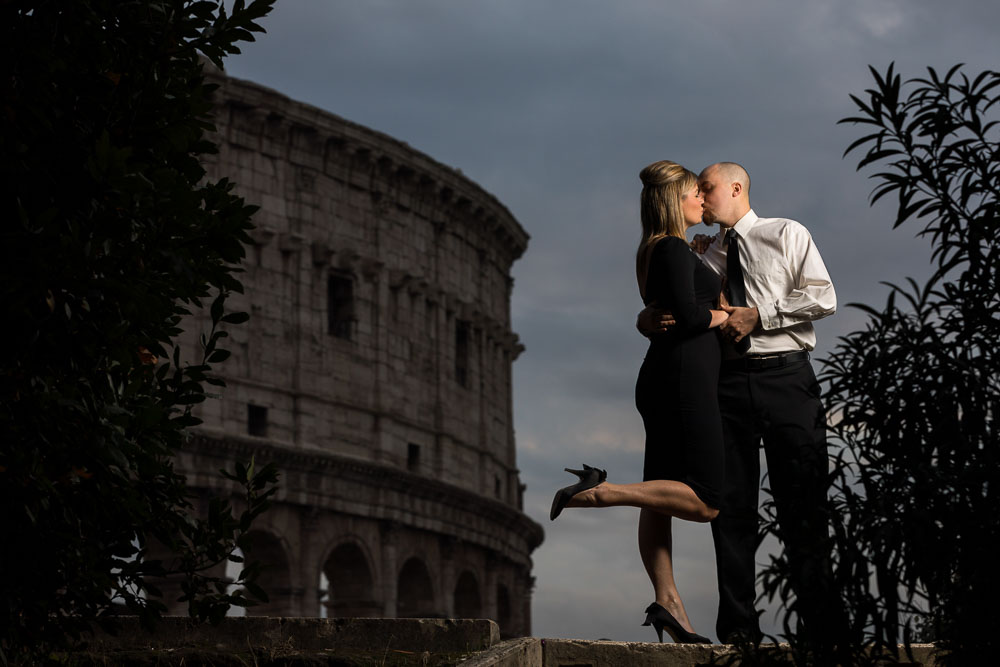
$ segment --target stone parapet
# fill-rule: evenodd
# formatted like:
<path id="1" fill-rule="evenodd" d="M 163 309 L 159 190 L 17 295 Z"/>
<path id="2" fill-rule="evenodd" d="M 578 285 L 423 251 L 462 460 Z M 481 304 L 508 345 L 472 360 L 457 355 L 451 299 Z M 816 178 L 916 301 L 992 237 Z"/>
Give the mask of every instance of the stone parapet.
<path id="1" fill-rule="evenodd" d="M 525 637 L 504 641 L 481 652 L 461 663 L 463 667 L 541 667 L 543 663 L 543 656 L 542 641 L 532 637 Z"/>
<path id="2" fill-rule="evenodd" d="M 149 634 L 140 625 L 137 617 L 123 617 L 118 635 L 96 634 L 88 644 L 93 651 L 108 651 L 146 649 L 175 649 L 205 647 L 220 651 L 240 651 L 249 647 L 273 653 L 324 650 L 337 651 L 343 649 L 373 651 L 395 649 L 417 652 L 465 653 L 484 650 L 501 642 L 496 622 L 484 619 L 392 619 L 356 618 L 334 619 L 265 617 L 227 618 L 217 626 L 196 623 L 186 617 L 164 617 L 155 627 L 155 631 Z"/>
<path id="3" fill-rule="evenodd" d="M 691 644 L 596 641 L 565 639 L 542 639 L 542 660 L 537 667 L 700 667 L 710 665 L 729 665 L 739 667 L 739 650 L 732 645 L 718 644 Z M 931 667 L 935 665 L 933 645 L 912 645 L 913 661 L 906 658 L 901 662 L 885 662 L 883 667 Z M 775 658 L 788 649 L 787 644 L 763 645 L 762 649 L 776 653 Z M 771 664 L 782 664 L 776 660 Z"/>
<path id="4" fill-rule="evenodd" d="M 712 664 L 739 665 L 737 649 L 731 645 L 661 644 L 524 637 L 500 642 L 497 624 L 487 620 L 423 619 L 298 619 L 258 617 L 225 620 L 220 626 L 198 625 L 185 618 L 165 618 L 151 635 L 140 628 L 137 619 L 125 617 L 119 635 L 96 634 L 67 664 L 112 666 L 138 664 L 158 665 L 162 667 L 201 665 L 225 666 L 232 665 L 335 665 L 342 667 L 369 665 L 439 667 L 459 665 L 466 667 L 701 667 Z M 936 664 L 934 645 L 913 645 L 910 656 L 899 662 L 885 662 L 883 667 L 931 667 Z M 780 653 L 787 650 L 787 645 L 766 645 L 762 648 Z"/>

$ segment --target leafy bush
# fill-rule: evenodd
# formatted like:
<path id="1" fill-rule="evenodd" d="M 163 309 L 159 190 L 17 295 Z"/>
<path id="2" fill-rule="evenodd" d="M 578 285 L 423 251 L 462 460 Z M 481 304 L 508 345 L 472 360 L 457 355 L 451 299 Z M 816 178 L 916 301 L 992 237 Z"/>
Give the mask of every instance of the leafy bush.
<path id="1" fill-rule="evenodd" d="M 876 85 L 864 99 L 852 95 L 861 114 L 841 121 L 869 126 L 873 129 L 845 151 L 865 150 L 857 168 L 879 165 L 872 202 L 893 194 L 898 202 L 894 227 L 923 220 L 919 234 L 931 240 L 936 271 L 923 287 L 911 279 L 904 285 L 893 285 L 884 308 L 853 304 L 869 315 L 866 327 L 843 338 L 825 361 L 823 376 L 835 445 L 832 469 L 833 545 L 835 580 L 850 617 L 849 637 L 839 637 L 851 645 L 855 664 L 871 664 L 880 656 L 896 656 L 898 642 L 933 639 L 941 650 L 938 664 L 984 664 L 998 654 L 1000 617 L 994 605 L 1000 591 L 1000 572 L 995 563 L 1000 544 L 1000 448 L 995 421 L 1000 412 L 1000 286 L 997 275 L 1000 264 L 1000 145 L 996 115 L 1000 94 L 1000 73 L 987 71 L 970 79 L 957 65 L 942 76 L 930 68 L 927 77 L 902 82 L 891 64 L 884 75 L 872 69 Z M 767 591 L 794 606 L 787 585 L 787 563 L 778 557 L 764 575 Z M 800 655 L 809 655 L 809 647 L 799 642 Z"/>
<path id="2" fill-rule="evenodd" d="M 150 538 L 174 550 L 193 617 L 219 620 L 230 603 L 246 604 L 241 594 L 227 595 L 225 583 L 205 573 L 244 544 L 251 520 L 265 508 L 276 475 L 272 468 L 239 467 L 229 476 L 243 488 L 247 507 L 238 519 L 226 501 L 212 501 L 207 519 L 195 519 L 183 478 L 174 471 L 171 458 L 197 420 L 190 408 L 208 397 L 206 385 L 222 385 L 210 368 L 230 354 L 220 347 L 228 327 L 246 321 L 247 314 L 225 312 L 226 295 L 242 290 L 237 275 L 254 208 L 233 194 L 231 182 L 206 182 L 200 158 L 216 149 L 206 133 L 211 130 L 209 92 L 201 70 L 204 56 L 221 67 L 222 58 L 262 29 L 255 23 L 269 11 L 274 0 L 236 1 L 230 14 L 222 3 L 173 0 L 13 0 L 0 4 L 0 48 L 4 65 L 0 131 L 0 305 L 4 327 L 0 358 L 0 488 L 4 511 L 0 621 L 0 644 L 5 660 L 36 648 L 61 645 L 122 605 L 151 623 L 164 608 L 147 578 L 167 573 L 162 564 L 147 559 Z M 203 359 L 184 360 L 174 342 L 185 314 L 208 305 L 213 327 L 202 336 Z M 254 592 L 255 569 L 246 569 L 241 583 Z"/>

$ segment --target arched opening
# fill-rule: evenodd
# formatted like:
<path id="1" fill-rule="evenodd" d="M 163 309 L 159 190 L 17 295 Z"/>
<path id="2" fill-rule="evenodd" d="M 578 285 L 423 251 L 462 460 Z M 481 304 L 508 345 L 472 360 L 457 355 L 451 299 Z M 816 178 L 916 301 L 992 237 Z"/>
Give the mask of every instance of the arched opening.
<path id="1" fill-rule="evenodd" d="M 470 571 L 465 571 L 459 577 L 454 590 L 454 613 L 456 618 L 465 619 L 482 618 L 482 608 L 478 584 L 474 575 Z"/>
<path id="2" fill-rule="evenodd" d="M 239 587 L 234 583 L 242 571 L 246 563 L 242 562 L 238 563 L 227 560 L 225 566 L 225 577 L 230 584 L 227 589 L 227 593 L 233 593 Z M 225 615 L 232 617 L 242 617 L 247 615 L 247 608 L 238 606 L 231 606 Z M 243 559 L 243 551 L 237 547 L 233 550 L 233 555 Z M 245 590 L 244 597 L 250 597 Z"/>
<path id="3" fill-rule="evenodd" d="M 498 584 L 496 592 L 497 606 L 497 618 L 495 619 L 499 627 L 501 637 L 505 638 L 513 636 L 510 599 L 507 588 L 502 584 Z"/>
<path id="4" fill-rule="evenodd" d="M 345 543 L 337 547 L 329 556 L 323 566 L 321 576 L 320 617 L 381 617 L 381 607 L 375 600 L 372 574 L 364 553 L 356 543 Z"/>
<path id="5" fill-rule="evenodd" d="M 397 616 L 403 618 L 436 617 L 440 615 L 435 608 L 432 581 L 428 570 L 423 561 L 418 558 L 414 557 L 407 560 L 400 571 L 397 586 Z"/>
<path id="6" fill-rule="evenodd" d="M 261 602 L 254 606 L 247 608 L 246 614 L 253 616 L 285 616 L 297 614 L 297 610 L 292 608 L 292 591 L 290 577 L 290 568 L 288 558 L 279 538 L 269 533 L 252 530 L 249 534 L 251 547 L 246 557 L 248 562 L 259 561 L 262 566 L 261 573 L 256 582 L 268 594 L 269 602 Z"/>

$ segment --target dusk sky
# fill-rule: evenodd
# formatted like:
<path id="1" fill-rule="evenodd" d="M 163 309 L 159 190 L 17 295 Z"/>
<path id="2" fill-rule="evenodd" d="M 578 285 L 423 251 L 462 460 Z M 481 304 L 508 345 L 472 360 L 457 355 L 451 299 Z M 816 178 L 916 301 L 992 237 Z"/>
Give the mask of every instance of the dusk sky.
<path id="1" fill-rule="evenodd" d="M 640 481 L 644 435 L 632 392 L 647 344 L 633 326 L 642 306 L 634 278 L 634 255 L 639 236 L 639 169 L 653 161 L 670 158 L 696 171 L 715 161 L 742 163 L 752 175 L 751 204 L 758 215 L 795 218 L 810 229 L 837 288 L 839 313 L 819 323 L 815 368 L 840 336 L 864 325 L 864 316 L 848 302 L 882 305 L 887 291 L 881 283 L 929 276 L 929 246 L 912 223 L 893 231 L 893 203 L 867 204 L 873 182 L 854 170 L 856 156 L 840 157 L 864 127 L 835 124 L 856 111 L 849 97 L 873 86 L 868 64 L 883 72 L 892 61 L 905 79 L 963 62 L 970 76 L 999 65 L 1000 2 L 981 0 L 889 0 L 701 2 L 555 0 L 457 1 L 407 0 L 326 1 L 282 0 L 262 24 L 268 32 L 226 62 L 226 71 L 397 138 L 471 178 L 506 205 L 531 237 L 526 254 L 514 265 L 513 328 L 527 349 L 514 364 L 514 412 L 526 512 L 546 529 L 546 540 L 534 555 L 534 636 L 655 642 L 653 629 L 639 626 L 653 594 L 635 545 L 638 509 L 568 510 L 553 524 L 547 516 L 554 490 L 575 480 L 561 469 L 585 462 L 608 470 L 610 481 Z M 674 520 L 675 571 L 694 629 L 715 639 L 716 584 L 710 528 Z M 774 613 L 766 613 L 765 629 L 774 629 Z"/>

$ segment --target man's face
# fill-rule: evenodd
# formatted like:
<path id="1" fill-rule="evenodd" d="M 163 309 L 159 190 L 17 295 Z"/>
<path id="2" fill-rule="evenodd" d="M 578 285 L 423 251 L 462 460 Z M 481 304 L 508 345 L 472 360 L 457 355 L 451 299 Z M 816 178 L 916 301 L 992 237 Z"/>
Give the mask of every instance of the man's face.
<path id="1" fill-rule="evenodd" d="M 703 171 L 699 177 L 699 188 L 704 197 L 703 212 L 703 221 L 709 224 L 718 223 L 727 228 L 737 221 L 730 219 L 734 202 L 731 184 L 725 182 L 719 169 L 715 167 L 709 167 Z"/>

